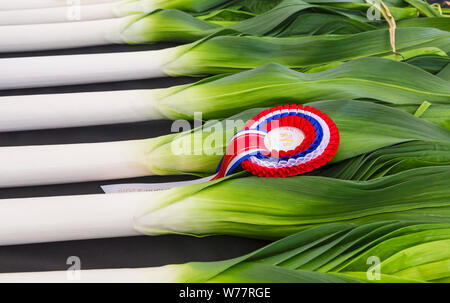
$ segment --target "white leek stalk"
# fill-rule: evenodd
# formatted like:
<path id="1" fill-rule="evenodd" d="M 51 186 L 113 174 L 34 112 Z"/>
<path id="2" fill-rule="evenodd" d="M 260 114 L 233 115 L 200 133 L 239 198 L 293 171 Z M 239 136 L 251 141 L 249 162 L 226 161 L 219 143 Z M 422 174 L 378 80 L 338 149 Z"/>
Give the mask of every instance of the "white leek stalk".
<path id="1" fill-rule="evenodd" d="M 13 1 L 2 1 L 0 4 L 0 10 L 7 10 L 28 9 L 54 7 L 66 6 L 72 2 L 65 0 L 15 0 Z M 118 0 L 77 0 L 81 5 L 85 5 L 101 3 L 117 1 Z"/>
<path id="2" fill-rule="evenodd" d="M 3 41 L 0 46 L 0 52 L 32 51 L 37 50 L 83 47 L 119 43 L 123 43 L 120 35 L 122 23 L 120 19 L 107 19 L 73 23 L 47 24 L 21 25 L 2 26 L 0 32 L 0 40 Z"/>
<path id="3" fill-rule="evenodd" d="M 175 49 L 171 49 L 137 52 L 115 53 L 88 55 L 54 56 L 40 57 L 16 58 L 0 59 L 0 89 L 12 88 L 78 84 L 128 80 L 163 77 L 166 75 L 163 68 L 165 63 Z M 67 36 L 66 44 L 72 44 L 70 36 Z M 92 39 L 97 39 L 97 36 L 93 36 Z"/>
<path id="4" fill-rule="evenodd" d="M 0 244 L 5 245 L 83 239 L 129 236 L 139 235 L 133 228 L 133 218 L 137 208 L 150 197 L 151 193 L 142 194 L 136 193 L 118 194 L 74 196 L 0 200 L 0 216 L 1 220 L 0 235 Z"/>
<path id="5" fill-rule="evenodd" d="M 181 282 L 178 277 L 182 275 L 180 266 L 163 266 L 165 267 L 145 268 L 104 269 L 102 270 L 81 270 L 79 280 L 72 272 L 64 271 L 37 272 L 29 273 L 18 273 L 0 274 L 0 283 L 85 283 L 174 283 Z"/>
<path id="6" fill-rule="evenodd" d="M 131 90 L 127 91 L 96 92 L 88 93 L 58 94 L 6 97 L 0 98 L 0 131 L 15 131 L 37 129 L 86 126 L 107 124 L 126 123 L 161 119 L 165 118 L 155 107 L 155 98 L 154 93 L 158 90 Z"/>
<path id="7" fill-rule="evenodd" d="M 36 185 L 41 184 L 64 183 L 108 179 L 125 178 L 150 175 L 154 174 L 147 165 L 146 152 L 150 142 L 146 140 L 135 140 L 131 141 L 125 141 L 90 144 L 57 145 L 14 147 L 2 147 L 0 151 L 2 165 L 6 165 L 1 168 L 2 175 L 0 182 L 3 186 L 14 186 L 18 184 Z"/>
<path id="8" fill-rule="evenodd" d="M 54 23 L 59 22 L 82 21 L 115 18 L 121 16 L 116 12 L 117 2 L 109 2 L 105 3 L 79 6 L 64 6 L 45 8 L 28 9 L 6 10 L 0 10 L 0 25 L 16 25 L 33 24 Z"/>

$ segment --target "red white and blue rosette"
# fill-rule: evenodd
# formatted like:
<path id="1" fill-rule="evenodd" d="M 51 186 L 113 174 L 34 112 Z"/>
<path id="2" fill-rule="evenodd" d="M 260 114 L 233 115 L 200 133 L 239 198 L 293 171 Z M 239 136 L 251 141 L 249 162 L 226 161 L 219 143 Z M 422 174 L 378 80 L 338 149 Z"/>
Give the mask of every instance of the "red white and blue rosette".
<path id="1" fill-rule="evenodd" d="M 324 113 L 312 107 L 293 104 L 275 107 L 263 111 L 246 124 L 244 129 L 235 134 L 231 139 L 226 152 L 220 163 L 216 173 L 212 179 L 217 179 L 229 175 L 240 165 L 245 169 L 255 175 L 263 177 L 284 177 L 302 174 L 316 169 L 330 161 L 337 151 L 339 144 L 339 132 L 334 122 Z"/>

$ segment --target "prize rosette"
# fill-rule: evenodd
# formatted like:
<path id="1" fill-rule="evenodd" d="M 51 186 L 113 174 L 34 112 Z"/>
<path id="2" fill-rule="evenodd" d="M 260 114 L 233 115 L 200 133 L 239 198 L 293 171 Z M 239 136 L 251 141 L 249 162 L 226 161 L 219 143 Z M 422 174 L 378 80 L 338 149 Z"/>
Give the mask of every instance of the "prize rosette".
<path id="1" fill-rule="evenodd" d="M 244 128 L 232 137 L 215 175 L 212 179 L 217 179 L 229 175 L 240 165 L 246 170 L 255 175 L 262 177 L 285 177 L 302 174 L 316 169 L 330 161 L 337 151 L 339 144 L 339 132 L 334 122 L 324 113 L 317 109 L 307 106 L 293 104 L 275 107 L 263 111 L 247 123 Z"/>

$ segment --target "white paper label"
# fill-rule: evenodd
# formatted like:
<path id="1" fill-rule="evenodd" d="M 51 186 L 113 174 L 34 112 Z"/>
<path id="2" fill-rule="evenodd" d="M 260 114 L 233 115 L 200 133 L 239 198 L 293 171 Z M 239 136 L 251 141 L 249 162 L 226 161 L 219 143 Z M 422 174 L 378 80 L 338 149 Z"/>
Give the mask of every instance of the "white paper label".
<path id="1" fill-rule="evenodd" d="M 207 177 L 189 181 L 184 181 L 164 183 L 147 183 L 125 184 L 119 184 L 107 185 L 101 186 L 102 190 L 107 194 L 114 193 L 122 193 L 141 192 L 145 192 L 167 190 L 176 187 L 193 184 L 203 183 L 211 180 L 212 176 Z"/>

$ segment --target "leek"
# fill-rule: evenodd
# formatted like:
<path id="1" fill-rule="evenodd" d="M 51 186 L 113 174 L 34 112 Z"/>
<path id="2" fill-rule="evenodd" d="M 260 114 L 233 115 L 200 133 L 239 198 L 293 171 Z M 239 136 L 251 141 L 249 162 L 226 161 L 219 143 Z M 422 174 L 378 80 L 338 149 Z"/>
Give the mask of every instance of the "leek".
<path id="1" fill-rule="evenodd" d="M 330 7 L 313 5 L 300 0 L 284 0 L 274 8 L 255 17 L 244 20 L 240 22 L 235 21 L 236 12 L 232 12 L 231 24 L 223 26 L 227 23 L 220 22 L 216 23 L 212 16 L 201 18 L 197 18 L 185 12 L 177 10 L 157 10 L 150 13 L 126 15 L 122 18 L 115 18 L 81 22 L 70 22 L 54 24 L 41 24 L 4 26 L 0 32 L 0 40 L 4 42 L 0 51 L 25 51 L 89 46 L 116 43 L 141 44 L 161 41 L 192 42 L 205 37 L 224 28 L 232 29 L 245 34 L 262 35 L 268 34 L 282 36 L 296 35 L 311 32 L 316 34 L 327 33 L 350 33 L 376 29 L 376 27 L 368 24 L 365 18 Z M 305 23 L 310 21 L 311 17 L 303 18 L 301 13 L 310 12 L 314 10 L 324 14 L 315 19 L 314 23 L 319 22 L 324 29 L 318 32 L 313 28 L 305 29 Z M 333 22 L 343 23 L 338 31 L 324 30 Z M 69 39 L 64 35 L 68 32 L 72 33 Z M 328 17 L 335 18 L 334 20 L 322 20 Z"/>
<path id="2" fill-rule="evenodd" d="M 249 110 L 221 122 L 212 121 L 201 128 L 179 134 L 173 134 L 156 138 L 127 141 L 82 144 L 6 147 L 0 148 L 0 166 L 2 170 L 0 177 L 0 187 L 20 186 L 64 183 L 125 178 L 153 175 L 188 174 L 201 175 L 213 174 L 223 154 L 229 139 L 248 120 L 253 117 L 263 109 Z M 330 115 L 340 131 L 341 143 L 333 161 L 337 162 L 390 145 L 413 140 L 436 141 L 450 141 L 450 131 L 402 111 L 381 105 L 358 101 L 322 101 L 308 104 Z M 240 120 L 241 123 L 228 123 Z"/>
<path id="3" fill-rule="evenodd" d="M 206 79 L 193 84 L 183 85 L 165 89 L 117 91 L 104 92 L 0 97 L 0 131 L 16 131 L 34 129 L 57 128 L 144 121 L 164 118 L 193 120 L 195 112 L 201 112 L 205 119 L 223 118 L 253 107 L 269 107 L 289 102 L 298 104 L 315 101 L 337 99 L 361 99 L 368 98 L 396 105 L 400 108 L 412 113 L 424 99 L 434 104 L 421 118 L 443 125 L 449 124 L 450 96 L 450 87 L 449 82 L 407 64 L 381 58 L 360 58 L 319 73 L 305 74 L 288 69 L 273 63 L 237 74 Z"/>
<path id="4" fill-rule="evenodd" d="M 449 257 L 449 224 L 415 224 L 399 221 L 384 221 L 356 227 L 350 224 L 338 223 L 312 228 L 280 240 L 249 254 L 229 260 L 212 262 L 193 262 L 154 268 L 89 270 L 82 271 L 82 282 L 227 282 L 294 283 L 311 282 L 399 282 L 403 283 L 434 282 L 445 281 L 450 276 Z M 67 282 L 66 272 L 41 272 L 39 273 L 17 273 L 0 275 L 0 282 Z M 380 258 L 380 276 L 374 276 L 367 262 L 372 255 Z"/>
<path id="5" fill-rule="evenodd" d="M 334 222 L 345 222 L 359 225 L 384 220 L 403 220 L 413 222 L 448 223 L 450 218 L 450 171 L 447 165 L 413 169 L 367 181 L 353 181 L 317 176 L 301 176 L 285 178 L 230 177 L 204 183 L 187 185 L 163 191 L 32 198 L 10 199 L 0 200 L 0 245 L 5 245 L 125 236 L 175 234 L 202 236 L 221 234 L 270 239 L 277 239 L 311 227 Z"/>
<path id="6" fill-rule="evenodd" d="M 199 76 L 230 72 L 237 72 L 253 68 L 271 62 L 279 63 L 291 68 L 299 69 L 323 65 L 338 61 L 347 61 L 355 58 L 382 55 L 390 52 L 389 31 L 382 29 L 350 35 L 334 35 L 281 38 L 234 35 L 230 32 L 213 35 L 194 43 L 166 49 L 158 50 L 101 54 L 33 57 L 0 59 L 0 89 L 4 89 L 103 82 L 171 76 Z M 396 44 L 399 51 L 416 48 L 435 47 L 445 52 L 450 51 L 450 33 L 432 28 L 401 28 L 397 30 Z"/>

